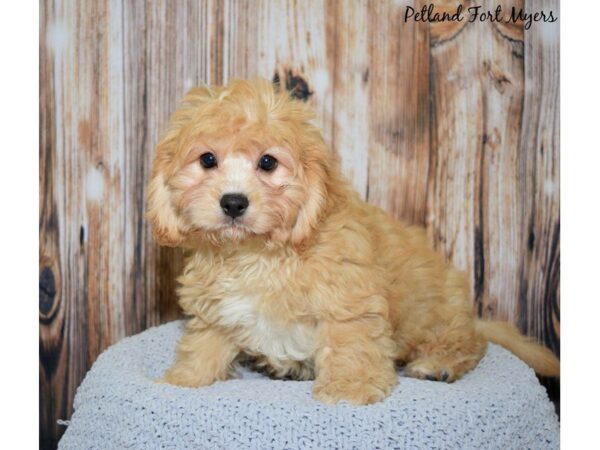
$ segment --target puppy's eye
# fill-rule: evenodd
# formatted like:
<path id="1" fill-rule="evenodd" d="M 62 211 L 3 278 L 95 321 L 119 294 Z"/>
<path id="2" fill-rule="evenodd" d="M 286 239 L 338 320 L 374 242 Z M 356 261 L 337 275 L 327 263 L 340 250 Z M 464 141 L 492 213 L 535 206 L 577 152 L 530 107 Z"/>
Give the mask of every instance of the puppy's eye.
<path id="1" fill-rule="evenodd" d="M 217 166 L 217 160 L 214 154 L 213 154 L 209 152 L 202 154 L 200 157 L 200 162 L 201 164 L 204 168 L 209 169 L 213 168 Z"/>
<path id="2" fill-rule="evenodd" d="M 278 161 L 272 156 L 267 154 L 262 156 L 259 161 L 258 166 L 260 169 L 269 172 L 273 170 L 277 167 Z"/>

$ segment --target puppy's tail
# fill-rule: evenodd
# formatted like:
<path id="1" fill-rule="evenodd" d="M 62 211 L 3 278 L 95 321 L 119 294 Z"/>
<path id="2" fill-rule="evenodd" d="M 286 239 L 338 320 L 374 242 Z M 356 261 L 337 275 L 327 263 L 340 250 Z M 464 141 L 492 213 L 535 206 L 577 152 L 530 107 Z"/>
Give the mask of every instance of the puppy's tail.
<path id="1" fill-rule="evenodd" d="M 523 336 L 516 327 L 506 322 L 494 321 L 477 320 L 476 325 L 477 331 L 487 340 L 505 347 L 530 366 L 538 375 L 556 377 L 560 375 L 560 362 L 551 350 L 543 346 L 536 343 L 533 339 Z"/>

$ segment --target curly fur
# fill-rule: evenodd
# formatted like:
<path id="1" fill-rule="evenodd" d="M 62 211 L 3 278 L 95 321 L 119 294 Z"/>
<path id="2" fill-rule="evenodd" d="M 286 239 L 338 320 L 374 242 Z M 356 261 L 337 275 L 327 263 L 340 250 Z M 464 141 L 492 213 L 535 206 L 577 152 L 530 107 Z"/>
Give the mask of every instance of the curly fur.
<path id="1" fill-rule="evenodd" d="M 267 80 L 235 81 L 224 87 L 201 87 L 190 90 L 174 115 L 157 149 L 148 191 L 148 216 L 159 244 L 184 247 L 187 252 L 186 267 L 179 280 L 180 305 L 191 318 L 178 348 L 176 360 L 163 381 L 184 386 L 202 386 L 230 377 L 233 363 L 240 358 L 251 358 L 257 366 L 278 377 L 315 378 L 314 397 L 326 402 L 349 401 L 360 405 L 383 400 L 397 382 L 396 364 L 405 364 L 407 375 L 452 382 L 477 364 L 484 353 L 487 340 L 500 341 L 544 375 L 557 375 L 559 362 L 549 350 L 525 340 L 516 330 L 475 320 L 466 277 L 446 263 L 442 256 L 430 249 L 424 231 L 393 220 L 381 210 L 361 200 L 340 173 L 339 166 L 311 120 L 312 114 L 305 105 L 279 92 Z M 250 199 L 246 214 L 233 220 L 225 215 L 218 204 L 222 194 L 242 193 Z M 269 173 L 260 170 L 256 164 L 264 153 L 278 158 L 278 167 Z M 209 151 L 217 157 L 218 167 L 206 169 L 199 164 L 199 156 Z"/>

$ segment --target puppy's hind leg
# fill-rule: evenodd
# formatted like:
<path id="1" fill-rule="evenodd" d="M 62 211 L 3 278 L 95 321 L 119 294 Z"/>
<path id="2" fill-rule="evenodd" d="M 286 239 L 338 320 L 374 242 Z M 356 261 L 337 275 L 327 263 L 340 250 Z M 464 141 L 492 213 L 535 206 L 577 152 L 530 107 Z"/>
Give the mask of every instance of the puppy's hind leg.
<path id="1" fill-rule="evenodd" d="M 446 275 L 446 280 L 440 301 L 435 304 L 432 311 L 436 318 L 433 326 L 422 334 L 420 341 L 413 349 L 409 362 L 405 369 L 405 374 L 412 377 L 424 379 L 451 382 L 457 380 L 464 374 L 476 366 L 485 353 L 486 347 L 486 341 L 476 329 L 475 316 L 470 303 L 467 284 L 463 274 L 453 270 L 449 270 Z"/>
<path id="2" fill-rule="evenodd" d="M 483 355 L 483 351 L 476 350 L 471 352 L 461 351 L 446 353 L 446 351 L 437 352 L 435 349 L 429 354 L 425 353 L 409 363 L 406 367 L 404 372 L 407 376 L 435 381 L 440 381 L 451 382 L 460 378 L 467 372 L 476 366 Z"/>
<path id="3" fill-rule="evenodd" d="M 475 329 L 475 321 L 471 313 L 465 311 L 454 316 L 449 322 L 436 325 L 434 329 L 425 333 L 421 342 L 416 345 L 408 358 L 409 362 L 404 371 L 405 375 L 416 378 L 449 382 L 459 379 L 462 375 L 476 366 L 485 353 L 486 341 Z"/>

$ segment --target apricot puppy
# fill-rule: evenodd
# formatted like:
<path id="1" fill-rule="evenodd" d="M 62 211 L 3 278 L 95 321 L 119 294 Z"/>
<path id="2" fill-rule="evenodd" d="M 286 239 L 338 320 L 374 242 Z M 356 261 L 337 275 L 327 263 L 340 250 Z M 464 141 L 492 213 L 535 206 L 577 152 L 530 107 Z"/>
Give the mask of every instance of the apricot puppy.
<path id="1" fill-rule="evenodd" d="M 331 403 L 344 400 L 361 405 L 383 400 L 397 382 L 396 363 L 405 364 L 408 376 L 451 382 L 479 363 L 489 339 L 507 347 L 543 375 L 558 375 L 560 363 L 550 351 L 527 340 L 508 324 L 475 320 L 466 277 L 448 265 L 442 257 L 429 248 L 424 231 L 401 224 L 376 207 L 363 202 L 346 181 L 318 129 L 309 122 L 312 116 L 306 105 L 280 93 L 267 80 L 237 81 L 223 87 L 199 87 L 188 92 L 157 148 L 148 190 L 148 214 L 157 241 L 164 245 L 186 248 L 186 267 L 179 279 L 179 303 L 190 319 L 178 347 L 175 363 L 164 375 L 165 382 L 188 387 L 204 386 L 229 377 L 235 360 L 247 356 L 275 376 L 314 380 L 314 398 Z"/>

